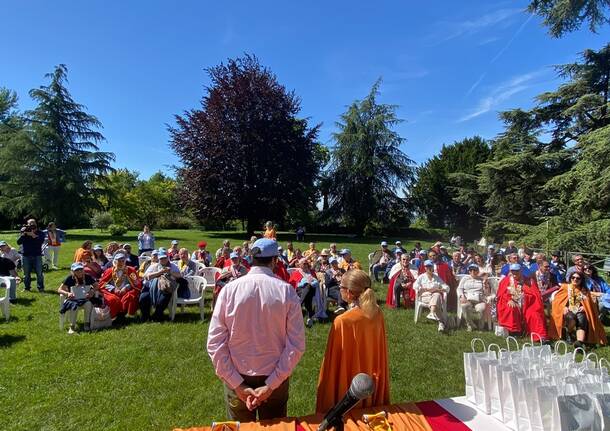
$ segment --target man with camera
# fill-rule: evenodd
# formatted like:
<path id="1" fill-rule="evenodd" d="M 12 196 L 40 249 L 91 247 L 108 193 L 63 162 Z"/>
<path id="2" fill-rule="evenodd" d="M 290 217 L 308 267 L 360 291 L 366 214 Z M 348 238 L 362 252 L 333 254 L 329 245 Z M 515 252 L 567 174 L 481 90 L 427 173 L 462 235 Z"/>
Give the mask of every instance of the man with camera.
<path id="1" fill-rule="evenodd" d="M 29 219 L 26 225 L 21 228 L 19 237 L 17 240 L 17 244 L 21 245 L 23 249 L 23 259 L 24 279 L 25 291 L 31 291 L 31 273 L 33 269 L 36 273 L 37 287 L 40 293 L 44 290 L 44 278 L 42 268 L 42 248 L 45 238 L 43 231 L 38 230 L 36 220 Z"/>

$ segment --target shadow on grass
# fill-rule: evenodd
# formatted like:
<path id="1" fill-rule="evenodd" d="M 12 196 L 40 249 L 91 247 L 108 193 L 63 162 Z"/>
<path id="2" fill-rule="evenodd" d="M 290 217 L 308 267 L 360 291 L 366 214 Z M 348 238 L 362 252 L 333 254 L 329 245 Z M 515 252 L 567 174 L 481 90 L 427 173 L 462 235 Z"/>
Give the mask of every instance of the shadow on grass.
<path id="1" fill-rule="evenodd" d="M 18 342 L 24 341 L 27 337 L 24 335 L 17 335 L 3 334 L 1 335 L 0 336 L 0 348 L 6 348 Z"/>
<path id="2" fill-rule="evenodd" d="M 36 300 L 35 298 L 17 298 L 11 302 L 14 304 L 17 305 L 29 306 L 33 304 Z"/>

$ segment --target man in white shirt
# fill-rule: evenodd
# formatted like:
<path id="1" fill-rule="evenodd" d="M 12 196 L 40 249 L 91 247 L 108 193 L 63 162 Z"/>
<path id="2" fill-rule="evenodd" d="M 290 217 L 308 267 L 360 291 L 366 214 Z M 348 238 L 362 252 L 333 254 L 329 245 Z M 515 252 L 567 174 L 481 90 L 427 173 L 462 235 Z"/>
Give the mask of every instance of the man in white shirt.
<path id="1" fill-rule="evenodd" d="M 225 385 L 225 398 L 228 418 L 243 422 L 286 417 L 289 386 L 289 377 L 305 351 L 305 335 L 300 300 L 294 288 L 274 275 L 272 269 L 278 258 L 278 243 L 274 240 L 264 238 L 256 241 L 251 250 L 253 261 L 251 270 L 248 274 L 230 282 L 220 291 L 209 327 L 207 349 L 217 375 Z"/>
<path id="2" fill-rule="evenodd" d="M 431 259 L 424 262 L 425 272 L 419 275 L 414 284 L 414 289 L 421 302 L 425 305 L 430 308 L 430 312 L 427 318 L 438 322 L 438 331 L 442 333 L 445 329 L 445 310 L 446 312 L 445 296 L 449 291 L 449 287 L 438 275 L 434 273 L 434 263 Z"/>

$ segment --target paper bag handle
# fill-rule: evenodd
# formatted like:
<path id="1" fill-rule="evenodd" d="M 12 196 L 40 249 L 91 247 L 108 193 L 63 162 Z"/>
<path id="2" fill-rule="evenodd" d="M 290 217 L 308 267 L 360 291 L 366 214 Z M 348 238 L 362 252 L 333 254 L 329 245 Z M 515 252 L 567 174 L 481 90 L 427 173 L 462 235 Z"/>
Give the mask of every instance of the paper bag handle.
<path id="1" fill-rule="evenodd" d="M 563 345 L 564 346 L 564 350 L 563 355 L 566 355 L 567 353 L 568 346 L 566 342 L 562 340 L 560 340 L 556 342 L 553 349 L 555 353 L 558 353 L 559 347 L 559 346 Z"/>
<path id="2" fill-rule="evenodd" d="M 471 346 L 472 352 L 476 352 L 476 347 L 477 341 L 481 343 L 483 346 L 483 352 L 487 350 L 486 349 L 485 342 L 480 338 L 473 338 L 471 341 Z"/>
<path id="3" fill-rule="evenodd" d="M 508 350 L 509 351 L 511 351 L 510 341 L 512 340 L 516 346 L 517 347 L 516 350 L 517 351 L 520 349 L 519 344 L 516 338 L 512 336 L 508 336 L 507 338 L 506 336 L 506 342 Z"/>
<path id="4" fill-rule="evenodd" d="M 584 349 L 580 347 L 578 347 L 574 349 L 572 356 L 573 361 L 576 363 L 576 355 L 578 351 L 582 352 L 583 357 L 583 361 L 586 356 L 586 353 Z"/>
<path id="5" fill-rule="evenodd" d="M 591 353 L 587 354 L 583 360 L 584 361 L 588 360 L 590 356 L 594 356 L 595 358 L 595 360 L 593 361 L 596 366 L 598 366 L 599 360 L 599 359 L 598 355 L 594 352 L 589 352 Z"/>

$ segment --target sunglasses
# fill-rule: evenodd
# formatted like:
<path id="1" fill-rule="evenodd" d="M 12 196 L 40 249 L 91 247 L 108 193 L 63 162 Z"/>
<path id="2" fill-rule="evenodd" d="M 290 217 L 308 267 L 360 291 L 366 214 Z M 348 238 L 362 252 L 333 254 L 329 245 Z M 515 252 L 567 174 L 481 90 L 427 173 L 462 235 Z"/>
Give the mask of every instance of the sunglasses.
<path id="1" fill-rule="evenodd" d="M 579 276 L 574 276 L 570 278 L 573 280 L 581 280 L 581 277 Z"/>

